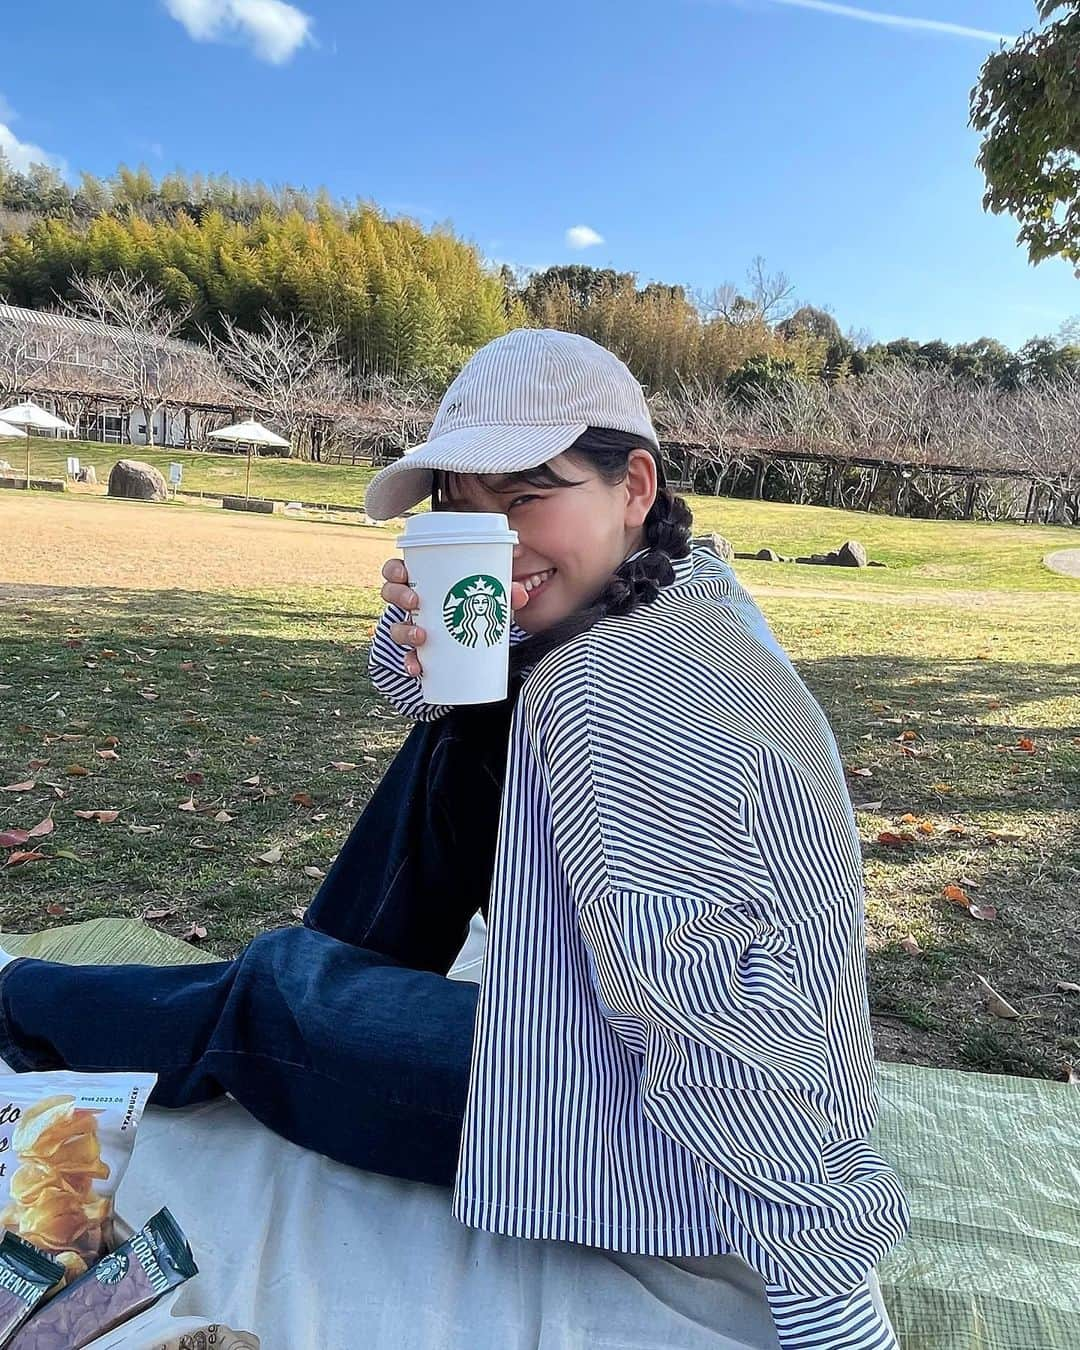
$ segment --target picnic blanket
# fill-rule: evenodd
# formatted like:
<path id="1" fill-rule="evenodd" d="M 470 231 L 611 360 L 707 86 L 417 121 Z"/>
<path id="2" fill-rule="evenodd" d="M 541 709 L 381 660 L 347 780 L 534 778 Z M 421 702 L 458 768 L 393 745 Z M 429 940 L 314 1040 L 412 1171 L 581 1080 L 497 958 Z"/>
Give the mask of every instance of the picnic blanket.
<path id="1" fill-rule="evenodd" d="M 127 1219 L 139 1223 L 167 1202 L 190 1236 L 202 1271 L 176 1302 L 177 1314 L 201 1314 L 257 1333 L 265 1350 L 302 1350 L 363 1344 L 404 1350 L 473 1345 L 479 1350 L 754 1350 L 777 1345 L 758 1277 L 736 1257 L 674 1258 L 635 1257 L 556 1242 L 526 1242 L 465 1228 L 450 1216 L 447 1191 L 346 1168 L 277 1138 L 228 1098 L 178 1112 L 148 1110 L 118 1204 Z M 912 1204 L 912 1232 L 878 1267 L 881 1294 L 903 1350 L 1072 1350 L 1080 1295 L 1080 1100 L 1069 1084 L 878 1062 L 881 1110 L 874 1142 L 901 1175 Z M 130 920 L 99 920 L 22 938 L 5 933 L 3 943 L 11 951 L 71 961 L 201 961 L 215 957 Z M 478 978 L 485 934 L 478 918 L 451 975 Z"/>

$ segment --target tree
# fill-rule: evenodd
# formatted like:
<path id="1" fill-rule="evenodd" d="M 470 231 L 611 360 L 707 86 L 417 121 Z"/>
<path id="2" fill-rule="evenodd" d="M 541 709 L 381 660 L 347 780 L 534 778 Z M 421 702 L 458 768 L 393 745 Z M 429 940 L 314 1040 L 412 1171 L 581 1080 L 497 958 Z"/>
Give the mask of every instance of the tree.
<path id="1" fill-rule="evenodd" d="M 190 309 L 174 310 L 167 305 L 162 289 L 122 271 L 113 274 L 79 277 L 72 286 L 73 296 L 66 307 L 77 315 L 92 317 L 105 325 L 115 353 L 117 378 L 146 419 L 148 444 L 155 445 L 154 413 L 176 395 L 187 378 L 187 360 L 171 341 L 189 317 Z"/>
<path id="2" fill-rule="evenodd" d="M 612 269 L 599 269 L 583 264 L 573 264 L 550 267 L 531 276 L 522 292 L 522 297 L 530 311 L 539 310 L 546 296 L 563 288 L 567 290 L 576 305 L 586 306 L 606 292 L 615 292 L 625 285 L 635 286 L 636 279 L 633 273 L 618 273 Z"/>
<path id="3" fill-rule="evenodd" d="M 984 134 L 978 160 L 987 184 L 983 207 L 996 214 L 1011 213 L 1021 224 L 1017 240 L 1026 245 L 1032 264 L 1056 255 L 1080 264 L 1080 0 L 1035 0 L 1040 21 L 1063 15 L 1041 31 L 1028 31 L 1010 47 L 1001 49 L 986 60 L 971 94 L 971 126 Z"/>
<path id="4" fill-rule="evenodd" d="M 345 400 L 347 380 L 335 356 L 340 338 L 336 329 L 313 329 L 305 320 L 290 316 L 284 320 L 265 313 L 259 332 L 249 332 L 227 317 L 222 334 L 205 333 L 210 350 L 225 371 L 253 393 L 253 401 L 278 421 L 291 440 L 308 432 L 315 454 L 314 422 L 334 411 Z"/>

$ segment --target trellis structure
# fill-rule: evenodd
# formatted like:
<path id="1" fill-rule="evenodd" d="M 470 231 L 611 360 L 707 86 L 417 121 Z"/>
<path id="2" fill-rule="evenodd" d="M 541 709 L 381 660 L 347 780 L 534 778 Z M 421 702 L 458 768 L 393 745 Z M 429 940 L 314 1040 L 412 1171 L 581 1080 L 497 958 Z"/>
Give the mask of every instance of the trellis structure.
<path id="1" fill-rule="evenodd" d="M 1026 523 L 1080 524 L 1080 481 L 1063 475 L 1040 477 L 1028 470 L 966 466 L 933 462 L 916 463 L 859 456 L 836 456 L 804 450 L 761 448 L 730 450 L 696 444 L 661 440 L 669 487 L 712 495 L 726 495 L 892 513 L 966 519 L 1021 519 Z"/>

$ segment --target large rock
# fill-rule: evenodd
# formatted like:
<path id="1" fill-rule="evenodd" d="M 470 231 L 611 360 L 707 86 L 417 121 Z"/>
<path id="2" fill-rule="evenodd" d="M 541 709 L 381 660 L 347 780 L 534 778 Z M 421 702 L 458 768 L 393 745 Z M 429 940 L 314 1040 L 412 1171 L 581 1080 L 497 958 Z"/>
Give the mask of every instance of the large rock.
<path id="1" fill-rule="evenodd" d="M 107 491 L 108 496 L 154 501 L 165 501 L 169 498 L 165 479 L 159 470 L 149 463 L 134 460 L 122 459 L 113 466 L 109 476 Z"/>
<path id="2" fill-rule="evenodd" d="M 864 567 L 868 565 L 868 556 L 864 547 L 857 540 L 847 540 L 836 553 L 835 560 L 838 565 Z"/>
<path id="3" fill-rule="evenodd" d="M 691 542 L 693 545 L 711 548 L 723 561 L 730 563 L 735 557 L 734 547 L 728 539 L 716 533 L 710 533 L 693 538 Z"/>
<path id="4" fill-rule="evenodd" d="M 767 547 L 761 549 L 754 555 L 757 560 L 773 562 L 778 562 L 781 560 L 779 554 L 771 548 Z"/>

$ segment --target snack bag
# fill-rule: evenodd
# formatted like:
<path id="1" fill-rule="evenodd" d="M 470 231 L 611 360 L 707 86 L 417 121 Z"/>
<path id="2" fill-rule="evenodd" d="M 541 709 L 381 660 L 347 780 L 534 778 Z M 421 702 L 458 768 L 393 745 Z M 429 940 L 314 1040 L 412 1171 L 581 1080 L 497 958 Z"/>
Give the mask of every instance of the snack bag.
<path id="1" fill-rule="evenodd" d="M 79 1073 L 59 1071 L 13 1074 L 0 1079 L 0 1224 L 62 1264 L 70 1282 L 111 1245 L 114 1195 L 131 1156 L 137 1128 L 157 1075 L 138 1073 Z"/>
<path id="2" fill-rule="evenodd" d="M 10 1233 L 4 1233 L 0 1241 L 0 1347 L 8 1346 L 10 1339 L 51 1288 L 64 1278 L 64 1268 L 29 1244 Z"/>
<path id="3" fill-rule="evenodd" d="M 161 1210 L 138 1232 L 82 1275 L 31 1317 L 11 1342 L 11 1350 L 78 1350 L 114 1328 L 123 1325 L 198 1272 L 185 1236 L 168 1209 Z"/>

